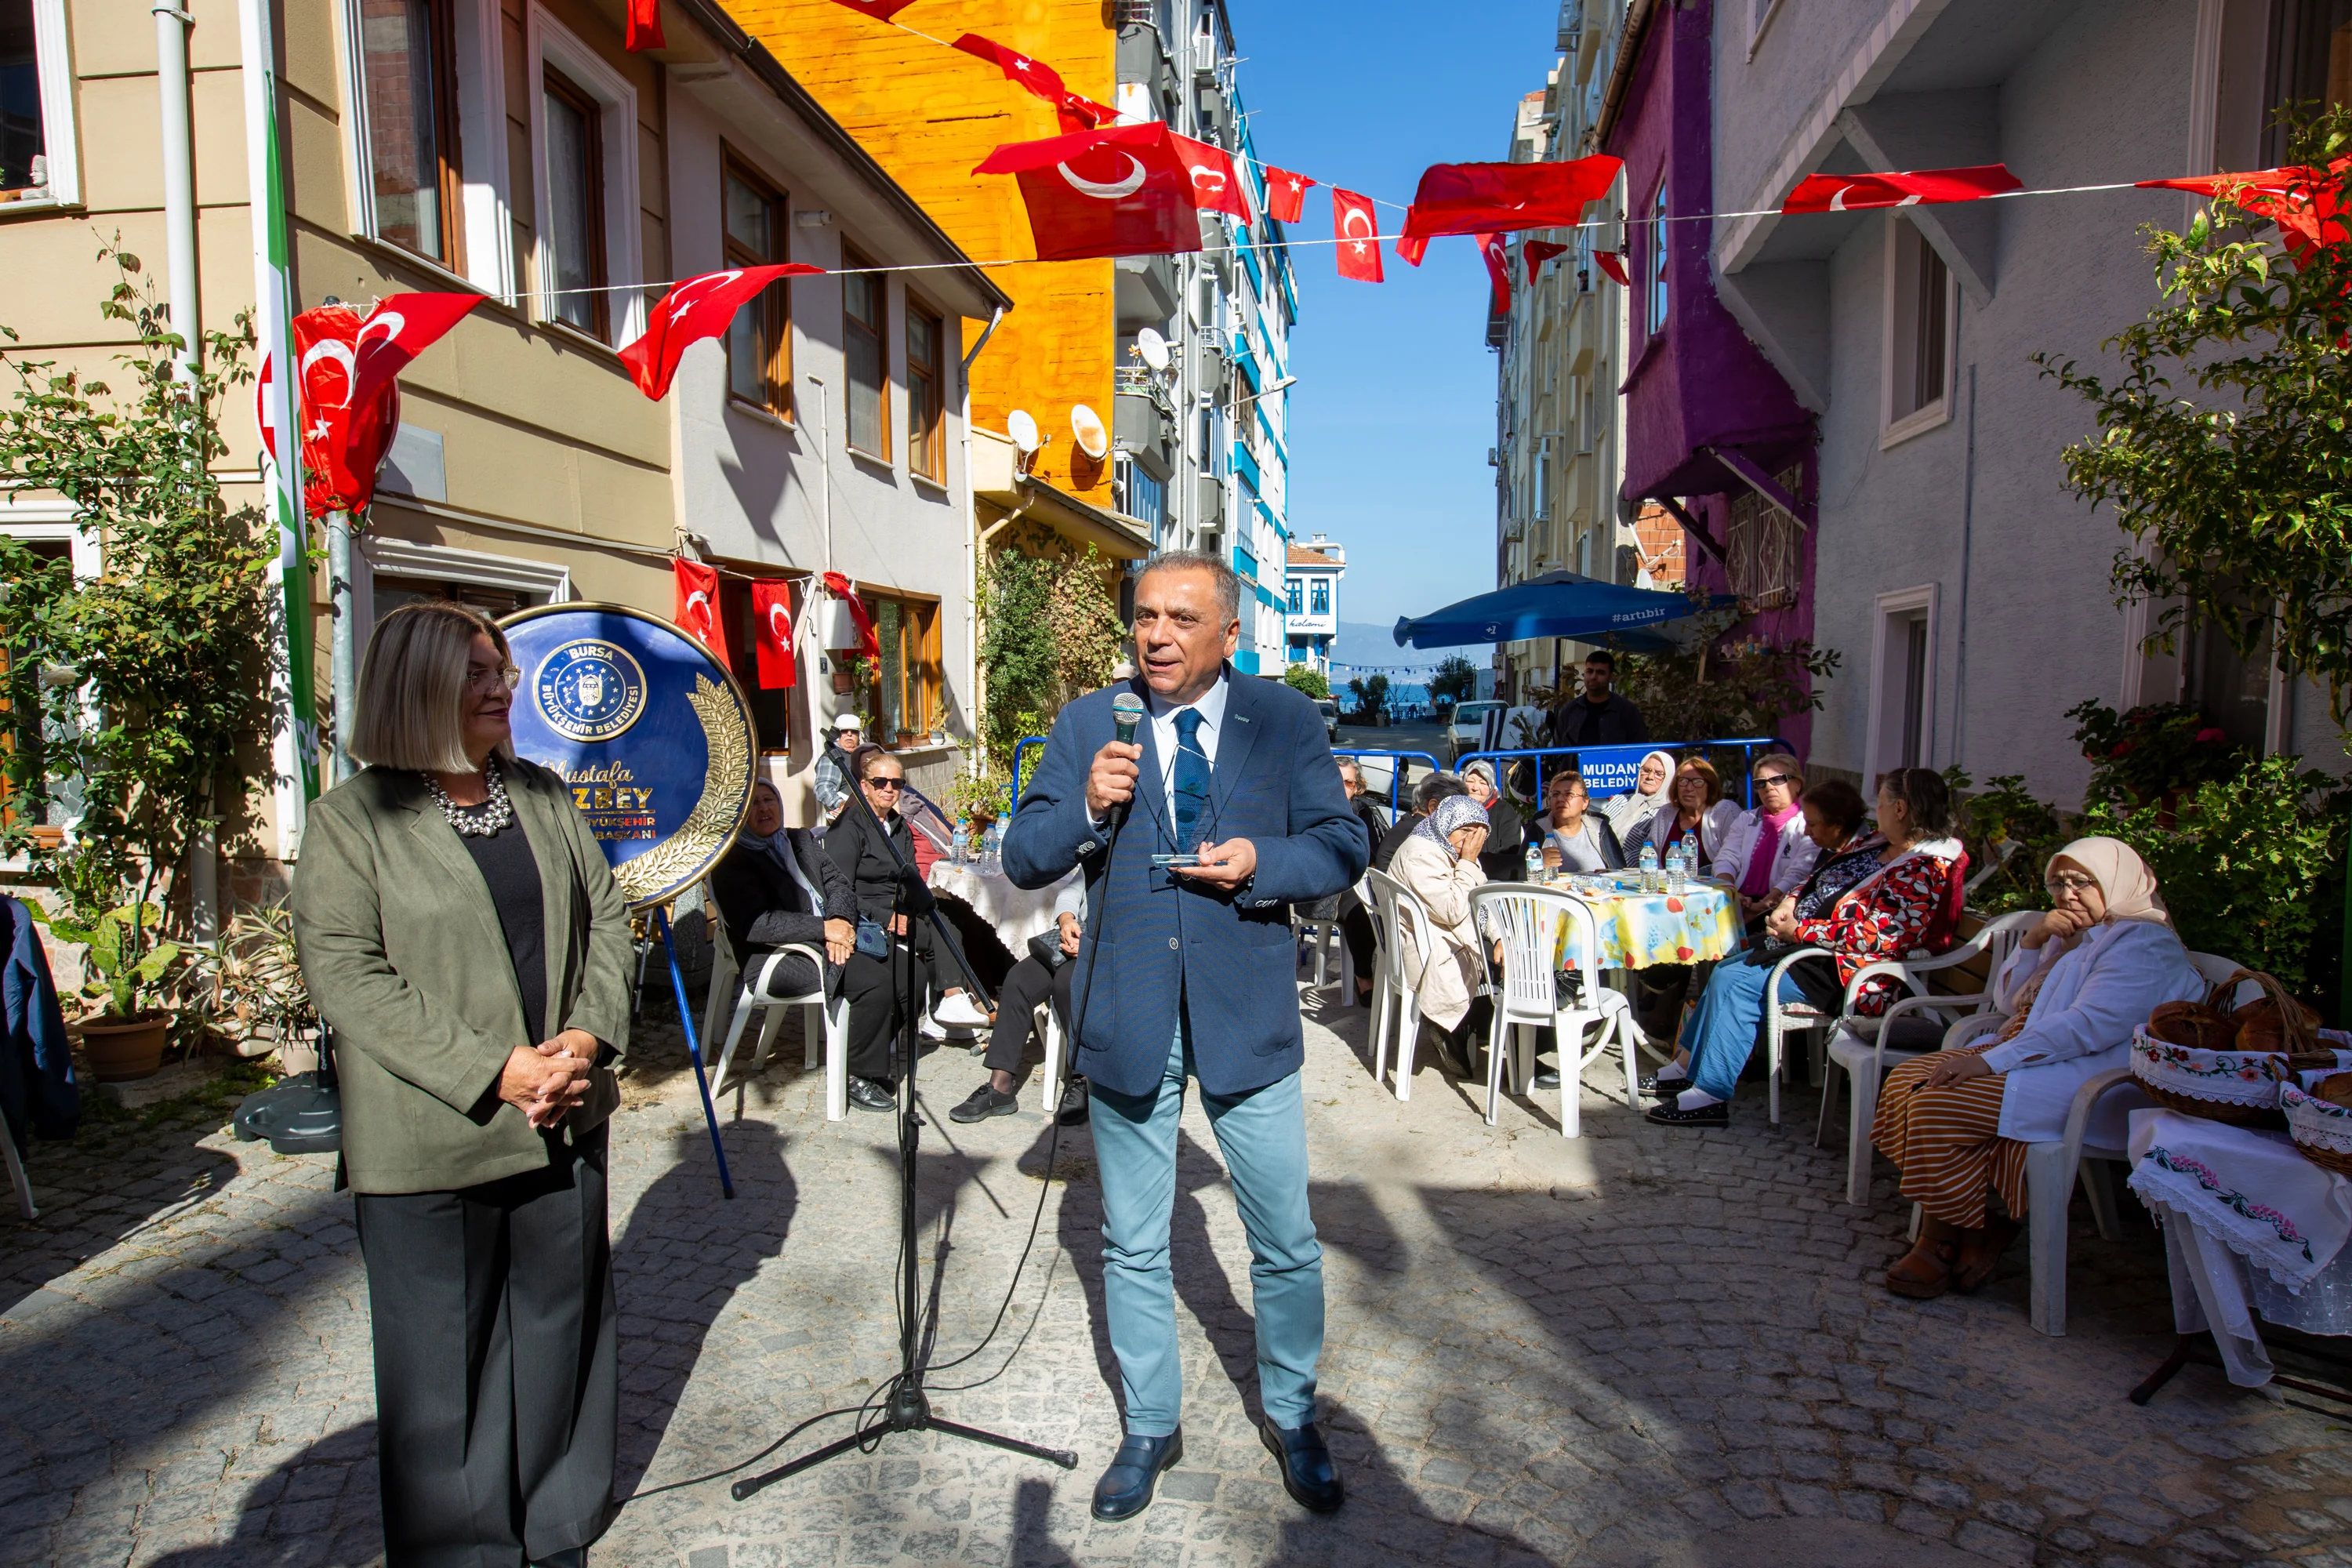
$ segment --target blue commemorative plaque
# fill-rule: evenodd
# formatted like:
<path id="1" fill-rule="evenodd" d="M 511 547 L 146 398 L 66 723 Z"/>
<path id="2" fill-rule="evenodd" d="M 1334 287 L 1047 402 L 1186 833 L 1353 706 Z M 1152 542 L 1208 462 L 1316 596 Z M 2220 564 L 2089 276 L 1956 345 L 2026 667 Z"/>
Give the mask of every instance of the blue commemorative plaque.
<path id="1" fill-rule="evenodd" d="M 522 611 L 501 621 L 521 677 L 509 712 L 516 753 L 556 771 L 565 779 L 633 910 L 665 904 L 701 878 L 731 844 L 746 815 L 753 782 L 754 732 L 741 688 L 703 647 L 672 624 L 645 612 L 610 605 L 566 604 Z"/>

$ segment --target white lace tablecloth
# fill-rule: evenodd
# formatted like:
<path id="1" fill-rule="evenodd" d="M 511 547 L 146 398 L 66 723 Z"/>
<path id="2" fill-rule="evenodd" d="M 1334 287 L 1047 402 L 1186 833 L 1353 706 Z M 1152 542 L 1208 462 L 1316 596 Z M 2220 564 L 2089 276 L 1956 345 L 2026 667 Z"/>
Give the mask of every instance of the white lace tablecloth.
<path id="1" fill-rule="evenodd" d="M 969 862 L 957 864 L 943 858 L 932 864 L 926 881 L 935 890 L 961 899 L 992 927 L 1016 960 L 1025 955 L 1025 942 L 1055 926 L 1054 903 L 1062 889 L 1078 879 L 1082 873 L 1075 870 L 1060 881 L 1035 890 L 1022 889 L 1000 873 L 983 873 L 977 865 Z"/>
<path id="2" fill-rule="evenodd" d="M 2156 1108 L 2131 1112 L 2129 1184 L 2163 1223 L 2177 1329 L 2186 1334 L 2210 1329 L 2231 1380 L 2243 1386 L 2260 1386 L 2273 1374 L 2256 1320 L 2320 1335 L 2352 1335 L 2352 1181 L 2305 1161 L 2284 1132 L 2249 1130 Z"/>

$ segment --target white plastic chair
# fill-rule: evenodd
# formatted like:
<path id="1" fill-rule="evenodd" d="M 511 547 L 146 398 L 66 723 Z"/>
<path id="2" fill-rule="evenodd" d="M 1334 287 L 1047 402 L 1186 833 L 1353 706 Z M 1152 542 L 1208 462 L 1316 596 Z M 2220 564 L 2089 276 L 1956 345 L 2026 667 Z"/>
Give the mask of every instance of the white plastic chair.
<path id="1" fill-rule="evenodd" d="M 828 1001 L 822 985 L 826 958 L 821 950 L 803 944 L 787 944 L 762 955 L 755 972 L 743 973 L 722 921 L 712 907 L 713 968 L 701 1038 L 706 1061 L 715 1032 L 723 1020 L 727 1030 L 709 1087 L 714 1099 L 722 1092 L 739 1044 L 753 1013 L 766 1011 L 755 1048 L 755 1067 L 765 1066 L 788 1007 L 802 1006 L 808 1010 L 803 1019 L 804 1068 L 815 1068 L 821 1021 L 826 1068 L 826 1116 L 829 1121 L 845 1121 L 847 1108 L 847 999 Z M 777 994 L 769 990 L 786 954 L 808 958 L 821 979 L 817 990 L 803 994 Z M 732 993 L 732 1007 L 724 1015 L 719 1010 Z"/>
<path id="2" fill-rule="evenodd" d="M 1620 1049 L 1629 1108 L 1638 1102 L 1630 1004 L 1621 993 L 1601 988 L 1598 976 L 1598 923 L 1588 904 L 1561 889 L 1503 882 L 1473 889 L 1469 896 L 1472 924 L 1483 936 L 1502 945 L 1502 981 L 1486 988 L 1495 1004 L 1489 1040 L 1486 1122 L 1497 1121 L 1506 1055 L 1509 1056 L 1515 1082 L 1523 1091 L 1535 1068 L 1534 1028 L 1551 1026 L 1559 1051 L 1562 1135 L 1572 1140 L 1580 1135 L 1580 1089 L 1582 1070 L 1614 1045 Z M 1556 980 L 1563 922 L 1581 986 L 1580 1001 L 1561 1005 Z"/>
<path id="3" fill-rule="evenodd" d="M 1312 932 L 1315 945 L 1315 987 L 1318 989 L 1327 984 L 1330 949 L 1335 943 L 1341 948 L 1344 966 L 1344 943 L 1338 917 L 1318 917 L 1303 914 L 1294 906 L 1291 915 L 1294 941 L 1303 932 Z M 1342 1003 L 1346 1000 L 1345 992 L 1352 986 L 1343 986 Z"/>
<path id="4" fill-rule="evenodd" d="M 2028 931 L 2042 918 L 2040 911 L 2026 910 L 1998 916 L 1960 946 L 1932 957 L 1864 965 L 1848 987 L 1826 1060 L 1845 1071 L 1851 1083 L 1847 1163 L 1846 1202 L 1861 1207 L 1868 1205 L 1872 1163 L 1870 1135 L 1879 1089 L 1887 1068 L 1927 1052 L 1891 1045 L 1896 1023 L 1914 1016 L 1932 1017 L 1947 1025 L 1983 1013 L 1992 1005 L 1991 982 Z M 1986 956 L 1988 984 L 1982 991 L 1957 994 L 1931 994 L 1926 989 L 1925 975 L 1963 963 L 1980 953 Z M 1912 994 L 1899 996 L 1875 1019 L 1850 1016 L 1854 998 L 1865 980 L 1891 973 L 1907 984 Z M 1824 1072 L 1815 1144 L 1822 1142 L 1829 1109 L 1835 1097 Z"/>
<path id="5" fill-rule="evenodd" d="M 2074 1185 L 2080 1179 L 2102 1239 L 2115 1239 L 2118 1219 L 2108 1162 L 2129 1163 L 2128 1151 L 2121 1146 L 2086 1143 L 2087 1121 L 2103 1095 L 2133 1079 L 2127 1066 L 2098 1074 L 2078 1088 L 2062 1139 L 2027 1144 L 2028 1232 L 2030 1270 L 2029 1319 L 2033 1330 L 2054 1338 L 2065 1335 L 2069 1201 Z M 1966 1019 L 1948 1032 L 1942 1049 L 1956 1049 L 2003 1021 L 1999 1014 Z M 2232 960 L 2191 951 L 2188 958 L 2209 985 L 2221 984 L 2241 966 Z M 2251 999 L 2260 989 L 2249 981 L 2231 1000 Z M 2155 1103 L 2141 1094 L 2142 1106 Z"/>
<path id="6" fill-rule="evenodd" d="M 0 1119 L 0 1151 L 5 1151 L 5 1162 L 22 1217 L 28 1221 L 39 1217 L 28 1177 L 17 1151 L 14 1135 L 5 1123 L 5 1119 Z"/>
<path id="7" fill-rule="evenodd" d="M 1403 959 L 1409 943 L 1416 963 L 1412 974 L 1425 973 L 1432 958 L 1433 922 L 1423 901 L 1389 874 L 1375 869 L 1365 872 L 1380 948 L 1373 1012 L 1370 1033 L 1376 1084 L 1381 1080 L 1387 1060 L 1389 1024 L 1392 1016 L 1400 1025 L 1394 1083 L 1396 1098 L 1409 1100 L 1420 1016 L 1416 983 L 1409 974 Z"/>
<path id="8" fill-rule="evenodd" d="M 1069 1047 L 1049 999 L 1037 1005 L 1033 1015 L 1033 1025 L 1043 1045 L 1044 1061 L 1041 1087 L 1043 1110 L 1049 1116 L 1055 1115 L 1059 1108 Z"/>

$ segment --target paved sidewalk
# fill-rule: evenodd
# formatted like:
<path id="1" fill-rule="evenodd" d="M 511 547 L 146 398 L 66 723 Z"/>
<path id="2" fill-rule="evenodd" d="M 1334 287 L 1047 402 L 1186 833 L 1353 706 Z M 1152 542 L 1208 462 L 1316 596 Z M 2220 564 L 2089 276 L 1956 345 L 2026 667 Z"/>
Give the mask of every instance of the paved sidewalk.
<path id="1" fill-rule="evenodd" d="M 1063 1133 L 1053 1184 L 1041 1185 L 1053 1131 L 1034 1111 L 961 1129 L 943 1120 L 981 1070 L 958 1051 L 927 1057 L 923 1254 L 949 1259 L 934 1305 L 939 1414 L 1080 1453 L 1076 1473 L 936 1436 L 896 1437 L 735 1504 L 724 1480 L 682 1484 L 750 1458 L 808 1415 L 866 1399 L 896 1365 L 894 1127 L 879 1116 L 828 1126 L 796 1044 L 725 1107 L 739 1199 L 723 1204 L 675 1031 L 653 1029 L 615 1129 L 614 1215 L 624 1318 L 623 1510 L 597 1562 L 693 1568 L 816 1564 L 1708 1563 L 2352 1563 L 2352 1468 L 2343 1423 L 2190 1368 L 2145 1410 L 2122 1397 L 2170 1345 L 2158 1240 L 2135 1206 L 2120 1243 L 2098 1243 L 2078 1209 L 2072 1336 L 2051 1341 L 2026 1328 L 2021 1251 L 1979 1297 L 1905 1303 L 1874 1283 L 1903 1241 L 1885 1166 L 1872 1210 L 1839 1204 L 1841 1154 L 1811 1147 L 1812 1098 L 1795 1093 L 1777 1131 L 1744 1096 L 1729 1132 L 1666 1133 L 1588 1089 L 1582 1141 L 1559 1137 L 1555 1104 L 1510 1105 L 1492 1130 L 1463 1090 L 1426 1069 L 1404 1105 L 1370 1080 L 1354 1012 L 1310 1015 L 1307 1100 L 1331 1313 L 1322 1390 L 1351 1500 L 1328 1520 L 1292 1506 L 1254 1435 L 1246 1250 L 1205 1120 L 1187 1112 L 1176 1223 L 1180 1322 L 1187 1361 L 1186 1460 L 1139 1521 L 1097 1525 L 1086 1500 L 1119 1430 L 1098 1291 L 1099 1209 L 1086 1132 Z M 329 1160 L 279 1157 L 216 1134 L 217 1115 L 36 1153 L 44 1218 L 0 1233 L 0 1563 L 358 1565 L 378 1558 L 365 1283 Z M 992 1318 L 1044 1191 L 1043 1232 L 996 1342 L 952 1369 Z M 847 1429 L 834 1419 L 784 1444 L 768 1464 Z"/>

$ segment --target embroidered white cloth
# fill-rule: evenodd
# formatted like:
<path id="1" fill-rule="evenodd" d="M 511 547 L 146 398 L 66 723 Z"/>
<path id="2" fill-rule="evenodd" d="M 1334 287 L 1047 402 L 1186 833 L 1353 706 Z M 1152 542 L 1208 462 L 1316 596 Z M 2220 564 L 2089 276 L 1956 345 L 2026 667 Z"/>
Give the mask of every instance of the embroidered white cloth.
<path id="1" fill-rule="evenodd" d="M 2335 1174 L 2304 1158 L 2285 1133 L 2235 1127 L 2166 1109 L 2133 1110 L 2129 1119 L 2130 1185 L 2152 1208 L 2162 1204 L 2184 1215 L 2203 1235 L 2218 1240 L 2298 1295 L 2334 1259 L 2352 1232 L 2352 1179 Z"/>
<path id="2" fill-rule="evenodd" d="M 2210 1330 L 2231 1382 L 2242 1386 L 2260 1386 L 2272 1379 L 2273 1369 L 2261 1335 L 2261 1321 L 2322 1335 L 2352 1335 L 2352 1248 L 2344 1249 L 2296 1295 L 2200 1228 L 2186 1210 L 2168 1203 L 2156 1205 L 2167 1247 L 2168 1278 L 2178 1331 L 2185 1335 Z"/>
<path id="3" fill-rule="evenodd" d="M 931 889 L 961 899 L 992 927 L 1016 960 L 1026 955 L 1024 944 L 1032 937 L 1055 926 L 1057 900 L 1063 892 L 1079 881 L 1082 874 L 1075 870 L 1060 881 L 1040 889 L 1022 889 L 1000 873 L 983 873 L 976 864 L 952 862 L 943 858 L 933 863 L 926 879 Z"/>

